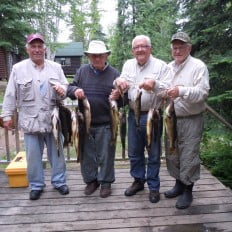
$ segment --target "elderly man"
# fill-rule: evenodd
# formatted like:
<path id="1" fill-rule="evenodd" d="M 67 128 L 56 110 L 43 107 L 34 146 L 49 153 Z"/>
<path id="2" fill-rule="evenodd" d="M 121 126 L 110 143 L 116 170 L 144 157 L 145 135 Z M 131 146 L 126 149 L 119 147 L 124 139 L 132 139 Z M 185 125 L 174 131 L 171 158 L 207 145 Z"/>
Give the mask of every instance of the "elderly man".
<path id="1" fill-rule="evenodd" d="M 85 64 L 80 67 L 77 72 L 73 82 L 68 88 L 67 95 L 72 99 L 84 99 L 86 96 L 90 104 L 91 114 L 91 125 L 89 133 L 84 136 L 84 144 L 80 160 L 82 177 L 85 183 L 86 183 L 85 194 L 90 196 L 101 184 L 100 197 L 104 198 L 110 196 L 111 192 L 111 185 L 115 180 L 114 166 L 115 150 L 115 145 L 111 143 L 111 119 L 110 112 L 109 97 L 114 87 L 113 82 L 119 75 L 118 71 L 108 64 L 107 59 L 110 54 L 110 50 L 107 50 L 104 42 L 98 40 L 94 40 L 89 43 L 88 49 L 85 53 L 89 60 L 89 64 Z"/>
<path id="2" fill-rule="evenodd" d="M 203 129 L 203 113 L 205 110 L 205 101 L 208 95 L 209 88 L 209 75 L 206 65 L 200 60 L 192 57 L 190 54 L 192 46 L 189 36 L 183 32 L 178 32 L 172 36 L 171 43 L 172 55 L 174 59 L 169 65 L 171 69 L 172 87 L 168 89 L 167 94 L 174 102 L 175 111 L 177 118 L 177 137 L 178 141 L 176 154 L 166 154 L 167 166 L 169 172 L 176 180 L 174 188 L 164 193 L 167 198 L 172 198 L 180 195 L 176 203 L 176 208 L 181 209 L 189 208 L 193 199 L 192 192 L 194 183 L 199 179 L 200 173 L 200 164 L 199 153 L 200 145 Z"/>
<path id="3" fill-rule="evenodd" d="M 24 60 L 14 65 L 12 70 L 4 97 L 2 115 L 4 122 L 4 127 L 8 129 L 12 129 L 12 116 L 17 108 L 19 116 L 19 127 L 24 133 L 24 138 L 27 161 L 27 172 L 30 190 L 30 199 L 35 200 L 39 199 L 45 186 L 42 161 L 42 157 L 45 143 L 47 148 L 47 156 L 51 166 L 51 182 L 54 187 L 62 195 L 70 193 L 66 182 L 66 168 L 62 144 L 59 150 L 59 155 L 57 149 L 55 140 L 52 131 L 51 115 L 56 103 L 60 101 L 65 96 L 65 92 L 68 84 L 60 65 L 54 62 L 45 59 L 46 48 L 44 38 L 39 34 L 32 34 L 28 36 L 26 44 L 26 50 L 29 56 L 29 59 Z M 61 134 L 59 139 L 61 140 Z"/>
<path id="4" fill-rule="evenodd" d="M 152 48 L 150 38 L 144 35 L 137 35 L 132 42 L 132 53 L 135 58 L 127 60 L 123 67 L 120 77 L 116 79 L 115 83 L 117 87 L 123 91 L 128 89 L 129 107 L 130 107 L 128 119 L 128 154 L 131 166 L 130 173 L 134 180 L 133 184 L 125 191 L 125 196 L 131 196 L 144 189 L 144 184 L 147 180 L 149 191 L 149 198 L 150 202 L 155 203 L 160 200 L 160 192 L 159 194 L 160 184 L 159 172 L 160 166 L 161 143 L 162 127 L 162 118 L 160 113 L 160 119 L 158 123 L 158 129 L 156 139 L 152 139 L 151 147 L 148 151 L 148 159 L 146 163 L 144 151 L 147 144 L 146 129 L 146 124 L 148 116 L 148 112 L 151 107 L 159 110 L 161 104 L 161 100 L 156 94 L 168 87 L 169 80 L 165 77 L 168 72 L 168 68 L 165 62 L 152 56 Z M 136 124 L 135 106 L 136 96 L 139 90 L 142 90 L 141 101 L 141 108 L 139 114 L 140 116 Z"/>

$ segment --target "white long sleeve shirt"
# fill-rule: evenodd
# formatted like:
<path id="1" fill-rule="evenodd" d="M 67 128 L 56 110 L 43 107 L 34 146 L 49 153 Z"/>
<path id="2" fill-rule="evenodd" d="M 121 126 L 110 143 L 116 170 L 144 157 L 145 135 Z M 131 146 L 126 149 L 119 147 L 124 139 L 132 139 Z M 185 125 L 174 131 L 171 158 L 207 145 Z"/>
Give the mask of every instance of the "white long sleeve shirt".
<path id="1" fill-rule="evenodd" d="M 141 107 L 141 111 L 148 111 L 150 107 L 160 108 L 162 99 L 156 95 L 169 86 L 171 82 L 171 76 L 167 75 L 169 69 L 166 63 L 163 61 L 154 57 L 151 55 L 147 63 L 142 66 L 140 66 L 135 58 L 127 60 L 123 66 L 122 71 L 120 77 L 124 78 L 129 82 L 130 86 L 128 93 L 130 108 L 134 110 L 134 100 L 137 93 L 138 87 L 146 78 L 150 78 L 155 80 L 155 87 L 153 91 L 147 91 L 142 88 Z"/>
<path id="2" fill-rule="evenodd" d="M 185 62 L 178 66 L 173 61 L 167 65 L 170 67 L 170 74 L 168 74 L 172 76 L 172 86 L 179 86 L 179 94 L 181 96 L 174 100 L 175 106 L 175 111 L 177 116 L 186 116 L 195 115 L 201 113 L 205 110 L 205 101 L 208 95 L 210 87 L 209 84 L 209 75 L 207 67 L 202 61 L 193 57 L 190 55 L 185 61 Z"/>

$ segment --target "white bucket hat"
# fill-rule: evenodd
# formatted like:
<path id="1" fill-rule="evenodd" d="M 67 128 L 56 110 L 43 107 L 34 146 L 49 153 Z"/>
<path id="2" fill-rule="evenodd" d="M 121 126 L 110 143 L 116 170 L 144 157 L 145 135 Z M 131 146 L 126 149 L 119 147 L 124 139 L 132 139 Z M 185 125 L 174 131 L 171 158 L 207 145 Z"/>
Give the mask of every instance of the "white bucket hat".
<path id="1" fill-rule="evenodd" d="M 106 49 L 106 46 L 104 42 L 102 41 L 96 40 L 92 40 L 89 44 L 88 51 L 83 52 L 87 55 L 90 54 L 107 54 L 105 53 L 110 54 L 111 52 L 111 51 Z"/>

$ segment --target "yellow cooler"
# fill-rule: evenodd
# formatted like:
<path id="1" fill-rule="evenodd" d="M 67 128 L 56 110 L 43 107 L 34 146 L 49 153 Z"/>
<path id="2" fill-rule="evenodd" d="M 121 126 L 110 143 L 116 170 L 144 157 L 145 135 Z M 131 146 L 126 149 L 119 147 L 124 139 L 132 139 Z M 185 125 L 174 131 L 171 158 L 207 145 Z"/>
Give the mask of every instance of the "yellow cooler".
<path id="1" fill-rule="evenodd" d="M 16 156 L 7 167 L 5 170 L 5 172 L 8 176 L 8 180 L 10 188 L 11 187 L 26 187 L 28 186 L 27 173 L 27 167 L 26 156 L 25 152 L 19 152 Z"/>

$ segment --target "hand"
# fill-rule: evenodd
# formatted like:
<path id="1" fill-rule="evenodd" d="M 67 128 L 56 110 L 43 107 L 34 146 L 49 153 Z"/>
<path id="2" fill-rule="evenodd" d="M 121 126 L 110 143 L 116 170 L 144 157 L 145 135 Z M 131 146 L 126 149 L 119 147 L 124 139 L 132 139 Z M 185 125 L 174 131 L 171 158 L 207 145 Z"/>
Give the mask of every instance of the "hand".
<path id="1" fill-rule="evenodd" d="M 8 130 L 10 130 L 14 129 L 14 122 L 12 118 L 11 120 L 5 121 L 3 121 L 3 127 Z"/>
<path id="2" fill-rule="evenodd" d="M 122 77 L 118 77 L 115 81 L 116 85 L 116 87 L 120 92 L 121 94 L 128 90 L 129 89 L 129 85 L 127 81 Z"/>
<path id="3" fill-rule="evenodd" d="M 84 99 L 85 97 L 85 95 L 83 89 L 76 89 L 74 93 L 75 97 L 78 99 Z"/>
<path id="4" fill-rule="evenodd" d="M 112 91 L 109 97 L 109 99 L 113 100 L 117 100 L 121 95 L 120 91 L 117 89 L 112 89 Z"/>
<path id="5" fill-rule="evenodd" d="M 144 82 L 142 82 L 139 86 L 139 88 L 142 88 L 147 91 L 153 91 L 155 86 L 155 80 L 153 79 L 145 79 Z"/>
<path id="6" fill-rule="evenodd" d="M 178 97 L 179 97 L 179 87 L 177 86 L 169 88 L 168 87 L 167 93 L 168 97 L 172 99 L 174 99 Z"/>
<path id="7" fill-rule="evenodd" d="M 59 96 L 63 97 L 65 95 L 65 91 L 63 87 L 61 85 L 57 84 L 53 86 L 53 88 Z"/>

